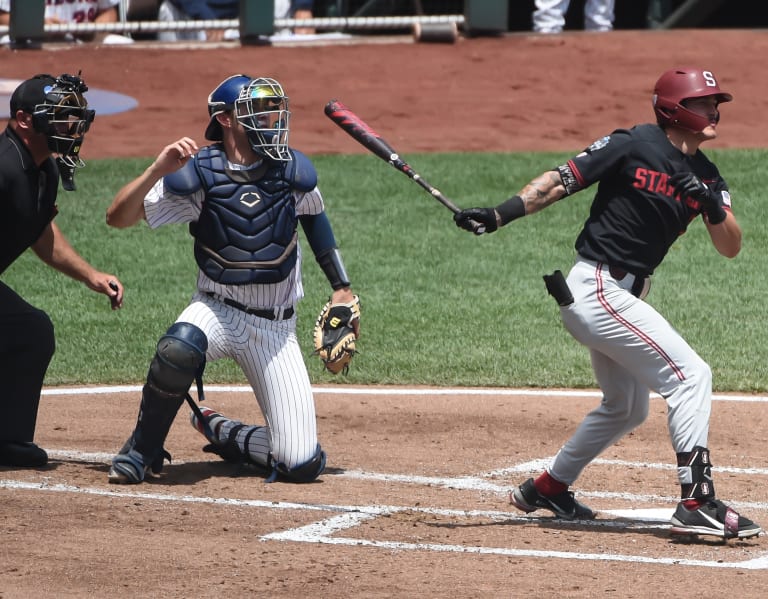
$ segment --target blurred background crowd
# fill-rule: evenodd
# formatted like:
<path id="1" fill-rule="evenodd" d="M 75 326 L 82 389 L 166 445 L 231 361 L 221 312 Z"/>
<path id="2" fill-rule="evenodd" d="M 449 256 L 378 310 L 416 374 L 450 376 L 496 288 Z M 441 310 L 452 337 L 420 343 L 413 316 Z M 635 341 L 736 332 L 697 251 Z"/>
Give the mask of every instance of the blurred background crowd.
<path id="1" fill-rule="evenodd" d="M 274 19 L 286 19 L 450 15 L 463 15 L 471 11 L 493 11 L 507 20 L 497 25 L 495 33 L 527 31 L 545 34 L 555 34 L 571 30 L 602 32 L 620 29 L 670 28 L 683 27 L 713 28 L 768 27 L 768 3 L 749 0 L 600 0 L 506 0 L 462 0 L 273 0 Z M 0 0 L 0 27 L 10 25 L 12 6 L 28 8 L 32 3 L 45 2 L 45 24 L 138 22 L 151 21 L 166 22 L 228 20 L 241 18 L 246 7 L 249 12 L 263 11 L 265 0 L 76 0 Z M 151 31 L 46 32 L 46 41 L 63 40 L 75 42 L 106 41 L 113 43 L 129 43 L 134 40 L 183 41 L 217 41 L 238 39 L 239 28 L 209 27 L 204 29 L 166 29 Z M 326 35 L 346 32 L 344 27 L 318 29 L 308 24 L 302 27 L 275 28 L 272 34 L 277 36 Z M 378 31 L 372 27 L 365 29 L 364 34 L 393 33 L 392 27 Z"/>

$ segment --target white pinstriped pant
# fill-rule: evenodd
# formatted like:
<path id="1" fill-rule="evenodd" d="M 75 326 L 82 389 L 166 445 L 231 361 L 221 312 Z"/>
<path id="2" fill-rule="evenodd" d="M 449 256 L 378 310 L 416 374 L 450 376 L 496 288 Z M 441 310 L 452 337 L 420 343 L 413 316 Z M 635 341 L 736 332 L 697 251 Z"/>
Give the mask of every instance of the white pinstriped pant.
<path id="1" fill-rule="evenodd" d="M 665 398 L 668 408 L 668 426 L 674 453 L 690 452 L 695 446 L 707 447 L 711 401 L 712 376 L 710 368 L 670 324 L 650 305 L 629 293 L 635 276 L 628 274 L 620 281 L 612 277 L 607 265 L 580 258 L 568 274 L 567 283 L 574 297 L 574 303 L 560 309 L 564 325 L 574 338 L 589 348 L 593 370 L 603 394 L 602 403 L 586 416 L 573 435 L 558 452 L 549 471 L 554 478 L 569 485 L 576 480 L 584 468 L 604 450 L 642 423 L 648 415 L 650 389 Z M 690 467 L 677 468 L 680 484 L 692 482 Z"/>
<path id="2" fill-rule="evenodd" d="M 286 320 L 272 321 L 248 314 L 198 292 L 176 322 L 188 322 L 200 328 L 208 338 L 207 361 L 213 361 L 223 358 L 231 358 L 240 366 L 251 386 L 266 423 L 265 427 L 259 429 L 250 437 L 248 450 L 252 457 L 265 465 L 269 465 L 268 458 L 270 452 L 276 461 L 284 463 L 288 468 L 303 464 L 314 457 L 318 444 L 315 406 L 308 374 L 296 335 L 296 316 Z"/>

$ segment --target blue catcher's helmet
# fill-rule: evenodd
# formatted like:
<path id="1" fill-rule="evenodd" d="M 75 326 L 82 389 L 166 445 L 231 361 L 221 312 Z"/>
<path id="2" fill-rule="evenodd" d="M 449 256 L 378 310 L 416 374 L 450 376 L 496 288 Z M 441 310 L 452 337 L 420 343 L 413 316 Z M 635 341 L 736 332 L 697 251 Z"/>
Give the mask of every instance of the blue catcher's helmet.
<path id="1" fill-rule="evenodd" d="M 252 80 L 248 75 L 238 74 L 229 77 L 223 81 L 209 94 L 208 101 L 208 111 L 211 118 L 205 132 L 205 138 L 212 141 L 221 141 L 223 138 L 221 127 L 215 116 L 223 112 L 233 110 L 235 106 L 235 102 L 238 98 L 242 90 L 247 87 Z"/>

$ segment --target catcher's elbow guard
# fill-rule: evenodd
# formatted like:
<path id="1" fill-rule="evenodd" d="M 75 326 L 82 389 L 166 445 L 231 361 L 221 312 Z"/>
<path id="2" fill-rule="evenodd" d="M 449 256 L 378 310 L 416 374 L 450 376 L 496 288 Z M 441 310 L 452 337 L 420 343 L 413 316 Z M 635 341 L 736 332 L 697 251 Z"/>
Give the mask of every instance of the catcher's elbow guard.
<path id="1" fill-rule="evenodd" d="M 340 251 L 334 247 L 316 256 L 317 261 L 329 281 L 331 285 L 332 289 L 336 290 L 351 286 L 350 281 L 341 257 Z"/>

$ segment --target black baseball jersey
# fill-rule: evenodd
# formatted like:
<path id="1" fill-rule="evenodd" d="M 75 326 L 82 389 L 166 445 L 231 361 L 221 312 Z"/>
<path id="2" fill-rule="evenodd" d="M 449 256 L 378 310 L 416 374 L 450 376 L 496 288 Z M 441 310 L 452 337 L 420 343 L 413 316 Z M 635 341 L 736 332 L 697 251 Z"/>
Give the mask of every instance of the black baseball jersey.
<path id="1" fill-rule="evenodd" d="M 686 231 L 688 224 L 702 212 L 698 202 L 689 198 L 681 199 L 669 183 L 669 177 L 677 171 L 692 171 L 714 191 L 721 192 L 726 208 L 731 209 L 727 185 L 715 165 L 699 150 L 693 155 L 686 155 L 671 144 L 662 128 L 656 125 L 644 124 L 628 129 L 619 129 L 597 141 L 558 169 L 569 195 L 599 181 L 588 219 L 575 244 L 578 253 L 588 259 L 618 266 L 638 275 L 650 275 L 662 261 L 673 242 Z"/>
<path id="2" fill-rule="evenodd" d="M 56 204 L 59 176 L 59 171 L 54 159 L 50 157 L 38 168 L 27 148 L 11 128 L 7 127 L 4 133 L 0 135 L 0 273 L 4 272 L 25 250 L 35 243 L 57 213 Z"/>

